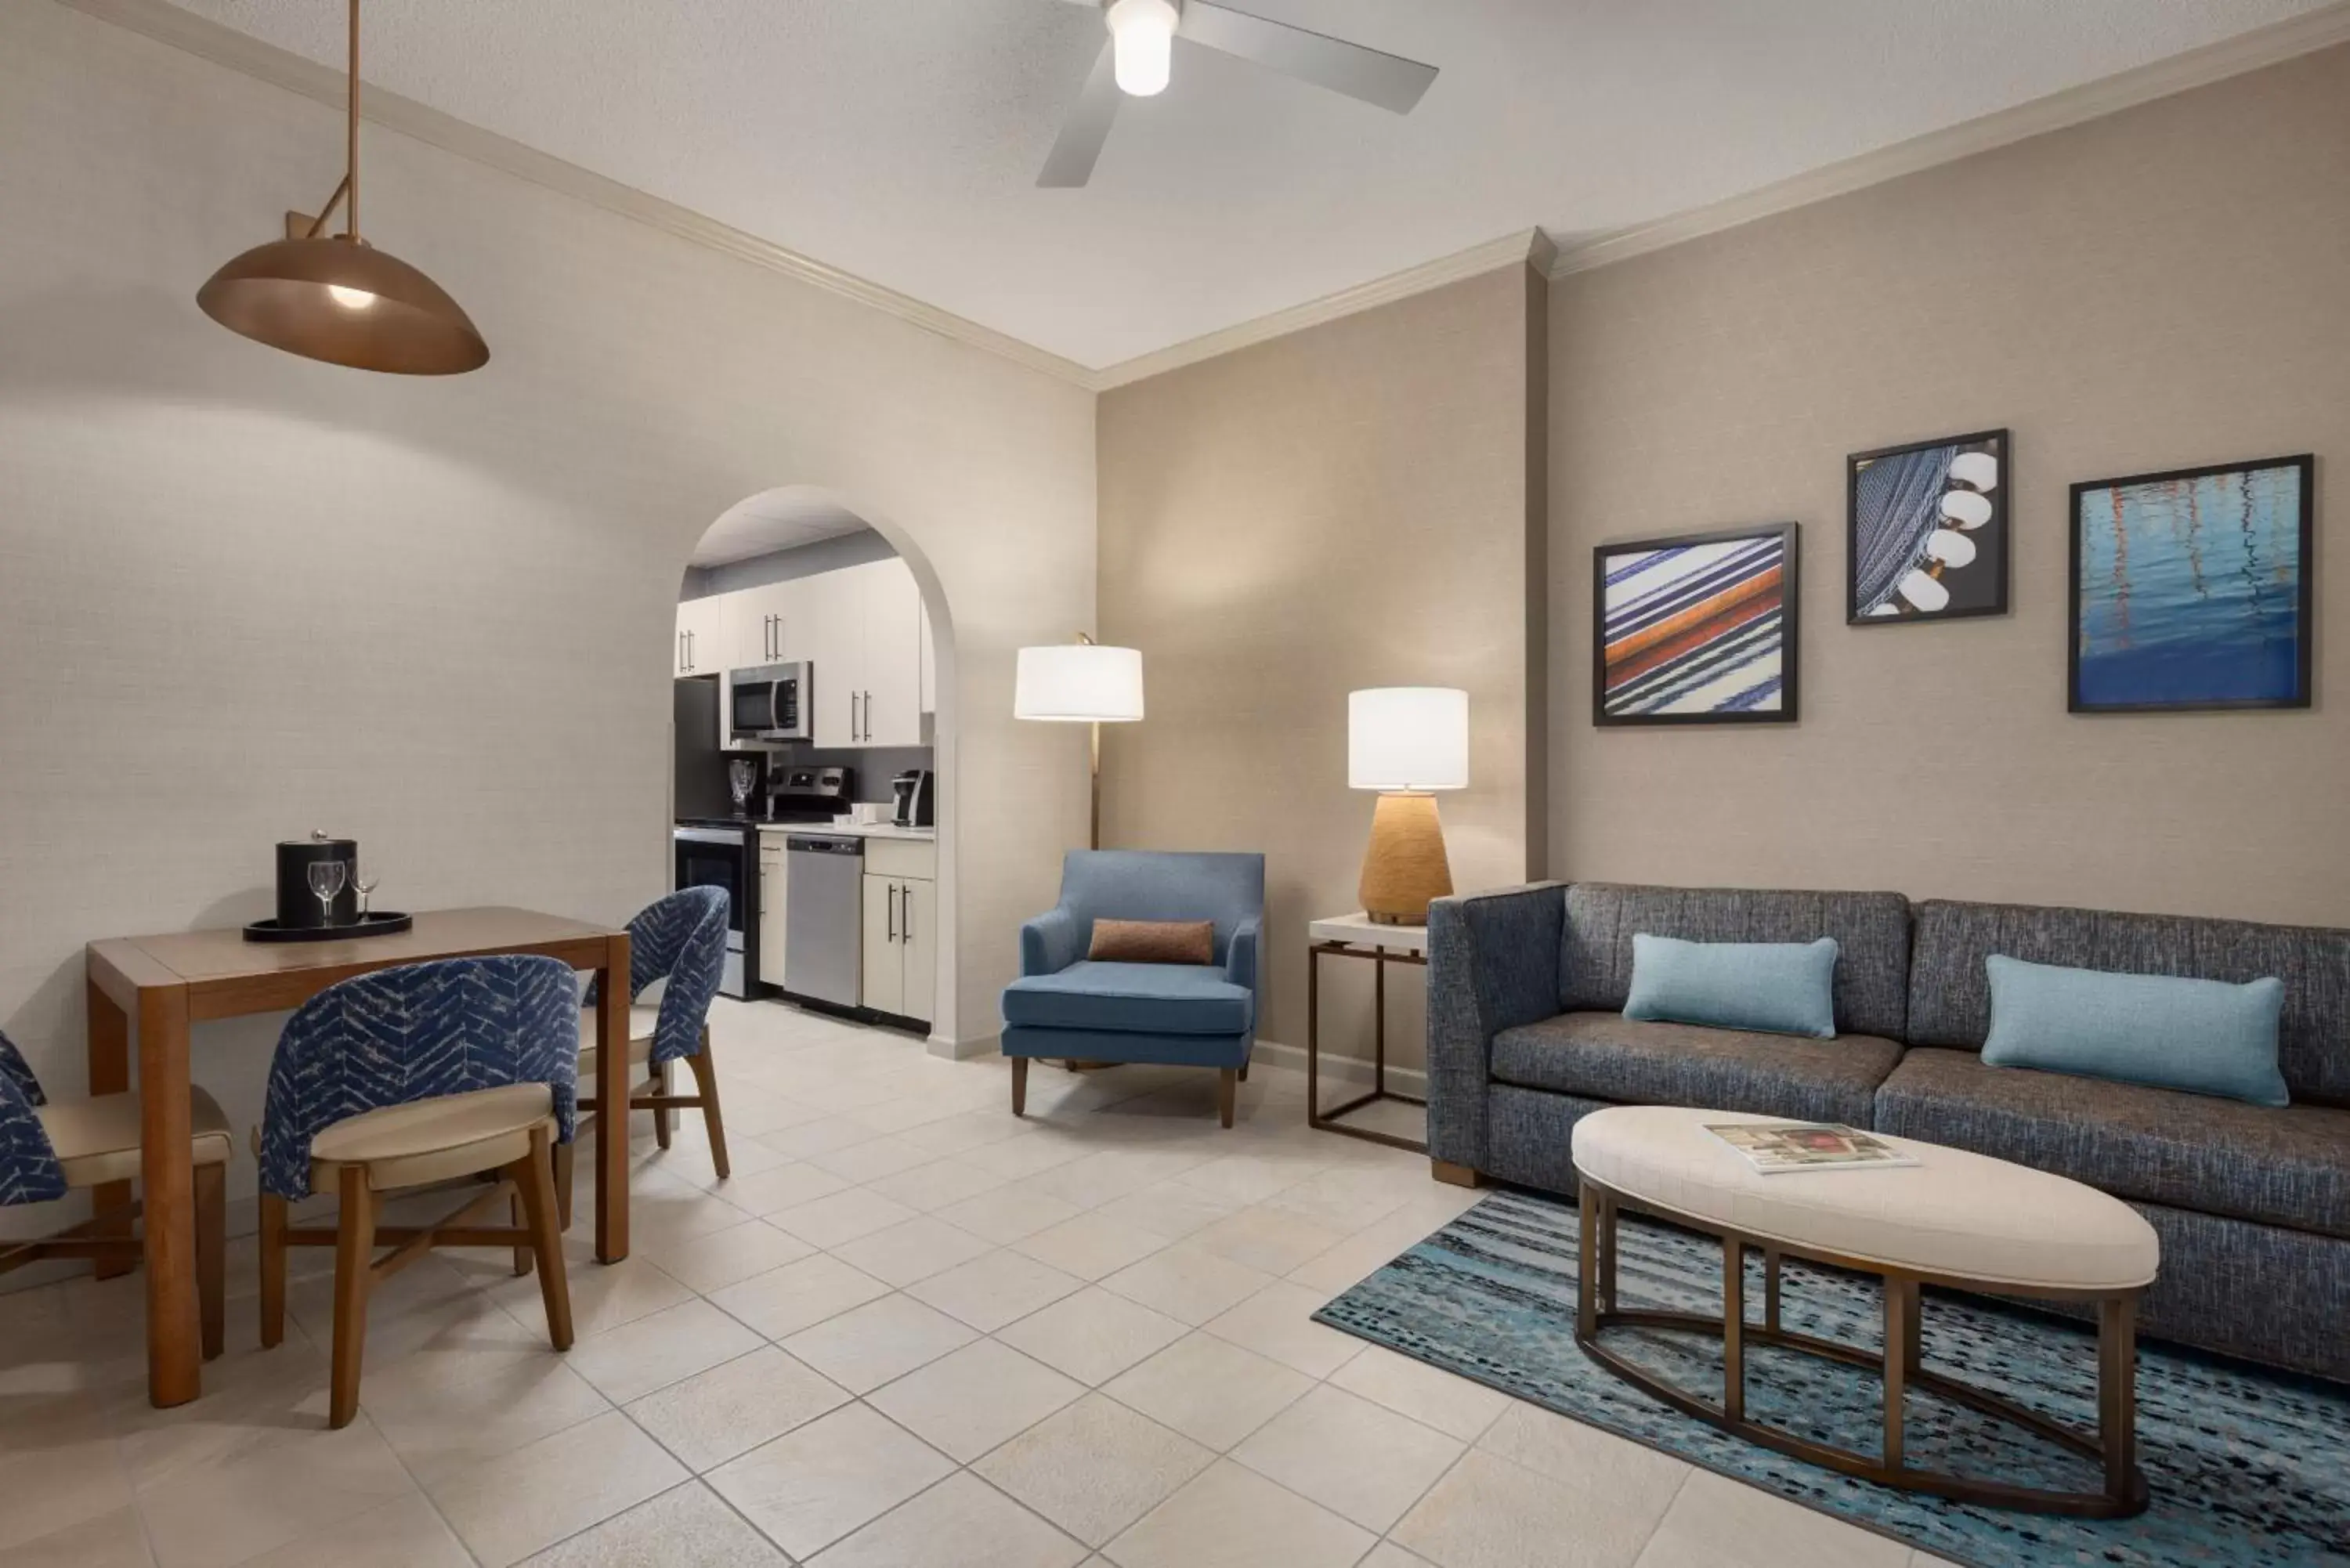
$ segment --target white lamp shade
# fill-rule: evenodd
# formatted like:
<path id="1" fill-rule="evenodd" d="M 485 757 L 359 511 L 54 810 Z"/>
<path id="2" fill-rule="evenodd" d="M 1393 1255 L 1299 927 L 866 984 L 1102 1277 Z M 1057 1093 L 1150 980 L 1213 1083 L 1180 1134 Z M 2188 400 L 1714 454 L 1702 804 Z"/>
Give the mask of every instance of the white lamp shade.
<path id="1" fill-rule="evenodd" d="M 1133 722 L 1144 718 L 1144 695 L 1141 657 L 1139 649 L 1079 643 L 1024 648 L 1017 652 L 1014 713 L 1019 719 L 1066 722 Z"/>
<path id="2" fill-rule="evenodd" d="M 1387 792 L 1463 789 L 1468 786 L 1468 693 L 1454 688 L 1401 687 L 1357 691 L 1349 695 L 1349 784 L 1352 788 Z"/>

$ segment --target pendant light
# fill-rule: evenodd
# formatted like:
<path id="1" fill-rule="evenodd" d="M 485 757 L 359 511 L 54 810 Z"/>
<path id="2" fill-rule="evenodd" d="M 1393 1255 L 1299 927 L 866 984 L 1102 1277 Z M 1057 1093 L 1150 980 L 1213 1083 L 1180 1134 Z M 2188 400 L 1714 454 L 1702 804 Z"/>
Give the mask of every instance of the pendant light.
<path id="1" fill-rule="evenodd" d="M 477 369 L 490 358 L 486 343 L 459 305 L 421 271 L 369 244 L 359 234 L 359 0 L 349 0 L 347 174 L 315 219 L 288 212 L 286 237 L 249 249 L 223 265 L 200 290 L 197 303 L 209 317 L 244 336 L 303 357 L 363 369 L 410 375 L 455 374 Z M 338 202 L 344 210 L 344 232 L 333 236 L 322 233 Z"/>

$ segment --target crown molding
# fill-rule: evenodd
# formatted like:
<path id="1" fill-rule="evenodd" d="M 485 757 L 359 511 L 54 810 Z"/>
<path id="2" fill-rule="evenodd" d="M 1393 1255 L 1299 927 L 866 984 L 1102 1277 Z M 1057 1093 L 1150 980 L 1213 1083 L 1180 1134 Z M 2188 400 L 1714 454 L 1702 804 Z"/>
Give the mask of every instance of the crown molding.
<path id="1" fill-rule="evenodd" d="M 1057 379 L 1089 389 L 1097 372 L 1055 354 L 744 232 L 371 84 L 362 99 L 361 118 L 373 125 L 858 303 L 940 336 L 991 353 Z M 345 74 L 160 0 L 54 0 L 65 6 L 340 110 L 346 103 Z"/>
<path id="2" fill-rule="evenodd" d="M 1090 383 L 1097 391 L 1108 390 L 1346 317 L 1510 266 L 1534 265 L 1546 272 L 1552 244 L 1539 228 L 1523 231 L 1307 302 L 1109 366 L 1093 374 Z"/>
<path id="3" fill-rule="evenodd" d="M 1810 171 L 1731 198 L 1560 248 L 1548 271 L 1554 279 L 1648 254 L 2068 127 L 2350 41 L 2350 0 L 2339 0 L 2317 10 Z"/>

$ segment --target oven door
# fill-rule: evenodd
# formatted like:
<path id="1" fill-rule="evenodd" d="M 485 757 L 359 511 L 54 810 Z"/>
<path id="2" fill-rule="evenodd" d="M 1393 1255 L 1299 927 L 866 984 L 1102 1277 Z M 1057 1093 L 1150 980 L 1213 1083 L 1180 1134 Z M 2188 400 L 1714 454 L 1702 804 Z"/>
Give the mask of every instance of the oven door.
<path id="1" fill-rule="evenodd" d="M 728 893 L 729 925 L 726 962 L 720 990 L 736 999 L 747 996 L 746 919 L 750 892 L 748 864 L 752 859 L 745 833 L 740 829 L 674 827 L 675 888 L 716 887 Z"/>

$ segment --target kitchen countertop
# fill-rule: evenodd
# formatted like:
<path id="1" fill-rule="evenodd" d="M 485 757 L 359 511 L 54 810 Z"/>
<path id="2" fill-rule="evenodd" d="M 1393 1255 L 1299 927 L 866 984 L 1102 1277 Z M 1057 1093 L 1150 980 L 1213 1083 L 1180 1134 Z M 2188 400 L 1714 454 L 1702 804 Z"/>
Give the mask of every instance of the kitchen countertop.
<path id="1" fill-rule="evenodd" d="M 934 842 L 937 836 L 936 827 L 904 827 L 890 824 L 785 823 L 762 823 L 757 825 L 763 834 L 792 833 L 832 836 L 848 836 Z"/>

